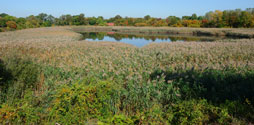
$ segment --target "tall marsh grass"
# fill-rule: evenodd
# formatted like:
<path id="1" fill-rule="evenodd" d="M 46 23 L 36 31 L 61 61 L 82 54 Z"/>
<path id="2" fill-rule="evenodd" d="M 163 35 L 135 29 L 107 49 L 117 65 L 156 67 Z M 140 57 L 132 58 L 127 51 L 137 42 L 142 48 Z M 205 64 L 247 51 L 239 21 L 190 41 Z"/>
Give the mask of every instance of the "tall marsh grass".
<path id="1" fill-rule="evenodd" d="M 142 48 L 138 48 L 124 43 L 79 41 L 80 35 L 71 31 L 69 27 L 55 27 L 49 28 L 28 29 L 19 31 L 0 33 L 0 94 L 1 99 L 0 104 L 0 123 L 3 124 L 244 124 L 253 123 L 254 119 L 252 115 L 254 112 L 254 83 L 254 43 L 253 39 L 246 39 L 230 41 L 221 41 L 205 43 L 198 42 L 178 43 L 156 43 L 150 44 Z"/>

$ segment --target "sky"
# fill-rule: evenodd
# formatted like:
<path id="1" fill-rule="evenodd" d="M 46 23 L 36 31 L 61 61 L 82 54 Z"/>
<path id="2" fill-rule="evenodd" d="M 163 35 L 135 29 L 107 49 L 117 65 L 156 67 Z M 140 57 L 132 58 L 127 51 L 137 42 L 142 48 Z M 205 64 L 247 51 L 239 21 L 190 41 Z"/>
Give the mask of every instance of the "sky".
<path id="1" fill-rule="evenodd" d="M 198 15 L 205 15 L 206 12 L 217 10 L 223 10 L 240 9 L 244 10 L 247 8 L 254 8 L 254 0 L 0 0 L 0 13 L 6 13 L 18 17 L 26 17 L 30 15 L 37 15 L 42 12 L 44 13 L 51 14 L 56 17 L 66 14 L 77 15 L 81 13 L 84 13 L 86 17 L 98 16 L 102 16 L 106 18 L 113 17 L 118 14 L 124 17 L 143 17 L 146 15 L 150 15 L 153 17 L 157 17 L 164 18 L 170 16 L 176 16 L 181 17 L 187 15 L 191 16 L 194 12 Z"/>

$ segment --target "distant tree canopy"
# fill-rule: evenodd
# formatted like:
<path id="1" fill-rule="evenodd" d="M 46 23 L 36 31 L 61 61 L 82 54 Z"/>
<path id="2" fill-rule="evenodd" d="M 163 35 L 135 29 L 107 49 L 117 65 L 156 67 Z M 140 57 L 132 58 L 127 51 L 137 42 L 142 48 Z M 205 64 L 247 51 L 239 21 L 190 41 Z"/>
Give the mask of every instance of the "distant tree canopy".
<path id="1" fill-rule="evenodd" d="M 181 18 L 174 16 L 169 16 L 164 19 L 151 17 L 150 15 L 147 15 L 142 18 L 124 17 L 117 15 L 114 17 L 106 19 L 101 16 L 97 17 L 85 17 L 85 14 L 74 15 L 66 14 L 68 15 L 63 15 L 58 18 L 52 16 L 45 13 L 41 13 L 36 16 L 32 15 L 25 18 L 21 17 L 19 18 L 9 15 L 5 13 L 0 14 L 0 25 L 1 31 L 17 29 L 33 28 L 38 27 L 48 27 L 58 25 L 92 25 L 105 26 L 109 23 L 114 23 L 115 26 L 154 26 L 158 27 L 162 26 L 179 27 L 213 27 L 219 28 L 223 27 L 236 28 L 244 27 L 243 28 L 254 28 L 254 8 L 248 8 L 245 10 L 238 9 L 234 10 L 226 10 L 222 11 L 218 10 L 208 12 L 203 16 L 199 16 L 195 13 L 190 16 L 183 16 Z"/>
<path id="2" fill-rule="evenodd" d="M 0 16 L 0 17 L 4 17 L 9 15 L 5 13 L 1 13 Z"/>

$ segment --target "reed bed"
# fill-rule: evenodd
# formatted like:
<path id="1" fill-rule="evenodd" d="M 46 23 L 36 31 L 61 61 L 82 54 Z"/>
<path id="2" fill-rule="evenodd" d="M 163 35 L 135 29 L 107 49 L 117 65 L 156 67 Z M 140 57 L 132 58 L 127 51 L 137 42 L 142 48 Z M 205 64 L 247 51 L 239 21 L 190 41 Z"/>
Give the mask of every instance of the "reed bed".
<path id="1" fill-rule="evenodd" d="M 2 93 L 0 105 L 0 123 L 35 123 L 39 124 L 48 123 L 67 123 L 71 124 L 78 123 L 96 123 L 120 124 L 119 120 L 125 124 L 147 124 L 188 123 L 176 114 L 179 113 L 178 108 L 197 105 L 200 110 L 192 107 L 195 113 L 201 112 L 204 114 L 194 114 L 193 119 L 186 116 L 193 124 L 200 123 L 233 123 L 237 124 L 253 122 L 254 118 L 250 115 L 253 110 L 251 110 L 245 114 L 237 112 L 230 112 L 231 110 L 225 101 L 230 100 L 236 106 L 239 102 L 242 106 L 245 112 L 247 107 L 252 109 L 254 101 L 253 94 L 248 92 L 253 91 L 253 86 L 254 56 L 254 39 L 249 39 L 209 42 L 194 42 L 152 43 L 140 48 L 128 44 L 113 42 L 99 42 L 79 41 L 81 35 L 72 31 L 72 27 L 54 27 L 48 28 L 29 29 L 11 32 L 0 33 L 0 59 L 7 72 L 11 72 L 13 79 L 7 86 L 1 85 L 10 90 Z M 214 90 L 220 91 L 227 86 L 231 89 L 228 93 L 232 98 L 226 97 L 214 98 L 221 93 L 209 93 L 215 91 L 208 88 L 218 87 L 218 83 L 222 86 Z M 21 70 L 21 75 L 25 69 L 29 70 L 26 74 L 36 73 L 36 82 L 26 83 L 30 77 L 20 76 L 12 72 Z M 228 79 L 233 79 L 246 83 L 247 90 L 241 89 L 245 84 L 236 83 L 233 87 Z M 21 97 L 16 97 L 19 101 L 11 99 L 13 91 L 21 91 Z M 211 117 L 210 114 L 205 114 L 206 111 L 212 111 L 217 118 L 212 120 L 206 117 Z M 21 85 L 25 88 L 24 90 L 14 89 L 10 89 Z M 76 103 L 72 105 L 72 97 L 80 100 Z M 16 69 L 23 64 L 27 67 L 31 66 L 33 68 L 26 68 Z M 200 88 L 207 87 L 207 92 L 202 89 L 194 88 L 197 84 Z M 88 93 L 93 99 L 81 93 L 82 91 Z M 96 101 L 98 94 L 107 100 L 99 98 Z M 30 112 L 25 112 L 26 108 L 34 110 Z M 237 34 L 244 29 L 236 29 Z M 239 95 L 234 95 L 235 91 L 239 90 Z M 182 109 L 187 113 L 193 114 L 186 109 Z M 19 111 L 26 113 L 20 116 Z M 211 29 L 211 32 L 217 31 L 217 29 Z M 39 104 L 32 104 L 33 100 Z M 28 117 L 33 114 L 37 117 Z M 150 28 L 142 28 L 143 31 Z M 204 119 L 199 119 L 196 117 L 203 117 Z M 33 98 L 29 93 L 36 96 Z M 30 86 L 24 87 L 27 83 Z M 80 117 L 79 113 L 84 114 Z M 73 111 L 68 109 L 72 107 Z M 155 28 L 160 30 L 163 28 Z M 209 85 L 204 83 L 212 83 Z M 181 31 L 184 29 L 177 29 Z"/>
<path id="2" fill-rule="evenodd" d="M 242 28 L 199 28 L 173 27 L 129 27 L 123 26 L 125 27 L 117 26 L 112 27 L 100 26 L 75 26 L 77 27 L 72 27 L 72 30 L 78 32 L 88 32 L 86 31 L 95 32 L 99 32 L 97 31 L 104 32 L 110 32 L 125 33 L 129 33 L 156 34 L 184 34 L 197 35 L 216 36 L 238 37 L 241 38 L 254 38 L 254 32 L 253 28 L 246 29 Z"/>

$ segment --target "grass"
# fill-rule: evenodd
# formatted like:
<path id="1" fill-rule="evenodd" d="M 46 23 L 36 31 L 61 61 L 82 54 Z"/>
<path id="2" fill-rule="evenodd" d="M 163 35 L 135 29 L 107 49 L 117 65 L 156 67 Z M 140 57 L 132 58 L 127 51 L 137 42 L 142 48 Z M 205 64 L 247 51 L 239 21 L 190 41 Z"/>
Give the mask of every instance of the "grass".
<path id="1" fill-rule="evenodd" d="M 248 39 L 220 41 L 206 43 L 202 42 L 195 42 L 153 43 L 140 48 L 128 44 L 112 42 L 100 42 L 78 41 L 83 36 L 72 31 L 73 27 L 54 27 L 50 28 L 45 28 L 29 29 L 11 32 L 6 32 L 0 33 L 0 71 L 1 94 L 0 111 L 0 123 L 7 124 L 23 123 L 28 124 L 44 124 L 51 123 L 74 124 L 80 123 L 91 124 L 149 124 L 165 124 L 169 123 L 176 124 L 195 124 L 199 123 L 208 124 L 212 123 L 241 124 L 253 123 L 254 119 L 252 115 L 254 111 L 253 105 L 254 103 L 253 87 L 254 71 L 254 39 Z M 236 33 L 248 32 L 250 29 L 233 29 Z M 180 31 L 185 30 L 187 31 L 195 29 L 183 28 L 178 29 L 172 28 Z M 216 32 L 222 29 L 212 29 L 208 32 Z M 13 92 L 20 93 L 18 97 L 14 96 Z M 143 30 L 150 28 L 140 28 Z M 158 30 L 161 28 L 154 28 Z"/>
<path id="2" fill-rule="evenodd" d="M 150 34 L 188 34 L 195 35 L 214 36 L 225 36 L 230 37 L 249 38 L 254 38 L 254 33 L 252 28 L 247 29 L 239 28 L 192 28 L 180 27 L 182 28 L 176 27 L 126 27 L 116 26 L 112 27 L 94 26 L 76 26 L 78 27 L 74 27 L 71 29 L 77 32 L 85 32 L 89 31 L 98 32 L 98 31 L 105 32 L 111 32 L 113 31 L 119 33 L 140 33 L 145 34 L 143 33 Z"/>

